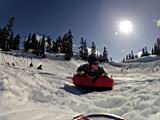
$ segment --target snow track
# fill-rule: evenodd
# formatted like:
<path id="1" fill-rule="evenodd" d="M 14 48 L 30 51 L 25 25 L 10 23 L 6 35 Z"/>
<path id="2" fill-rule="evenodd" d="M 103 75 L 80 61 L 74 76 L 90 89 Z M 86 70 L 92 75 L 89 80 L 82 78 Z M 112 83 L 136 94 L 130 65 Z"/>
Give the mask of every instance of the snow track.
<path id="1" fill-rule="evenodd" d="M 0 119 L 5 120 L 60 120 L 70 120 L 74 116 L 83 113 L 90 113 L 96 112 L 111 113 L 119 115 L 129 120 L 159 120 L 160 116 L 160 75 L 158 70 L 153 72 L 154 66 L 158 66 L 159 62 L 157 61 L 154 63 L 148 63 L 146 67 L 144 65 L 136 64 L 136 68 L 130 65 L 126 62 L 124 69 L 126 66 L 130 66 L 129 70 L 125 69 L 122 72 L 123 66 L 118 67 L 112 66 L 108 64 L 104 65 L 109 72 L 113 77 L 115 81 L 115 85 L 112 91 L 95 92 L 84 94 L 80 94 L 78 95 L 65 90 L 65 86 L 66 84 L 70 85 L 70 78 L 77 68 L 82 62 L 74 60 L 68 61 L 61 61 L 46 59 L 33 59 L 34 68 L 29 68 L 30 58 L 26 57 L 18 57 L 7 54 L 6 53 L 5 58 L 9 59 L 13 59 L 16 66 L 8 65 L 0 65 Z M 39 63 L 43 64 L 43 70 L 36 70 L 36 67 Z M 67 88 L 71 89 L 71 86 Z"/>

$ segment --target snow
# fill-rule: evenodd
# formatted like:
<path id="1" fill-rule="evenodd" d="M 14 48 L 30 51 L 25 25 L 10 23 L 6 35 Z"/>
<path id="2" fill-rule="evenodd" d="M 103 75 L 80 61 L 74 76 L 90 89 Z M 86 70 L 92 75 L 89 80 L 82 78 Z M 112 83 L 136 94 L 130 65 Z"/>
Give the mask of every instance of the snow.
<path id="1" fill-rule="evenodd" d="M 125 61 L 130 63 L 131 62 L 150 62 L 158 60 L 160 60 L 160 56 L 152 55 L 148 56 L 144 56 L 144 57 L 133 60 L 132 60 Z"/>
<path id="2" fill-rule="evenodd" d="M 157 21 L 157 27 L 160 27 L 160 19 L 158 20 Z"/>
<path id="3" fill-rule="evenodd" d="M 6 63 L 0 64 L 0 120 L 57 120 L 70 120 L 75 116 L 84 113 L 110 113 L 118 115 L 123 117 L 129 120 L 159 120 L 160 116 L 160 73 L 160 60 L 151 56 L 155 59 L 145 58 L 150 60 L 148 61 L 139 60 L 142 62 L 133 61 L 126 63 L 116 63 L 102 64 L 109 73 L 109 75 L 112 75 L 115 81 L 115 85 L 112 91 L 94 92 L 83 94 L 75 94 L 66 90 L 66 85 L 71 85 L 71 81 L 70 79 L 76 70 L 78 66 L 85 62 L 78 60 L 64 61 L 62 58 L 63 55 L 58 55 L 54 56 L 49 54 L 46 56 L 49 58 L 40 59 L 35 56 L 19 52 L 15 52 L 13 53 L 2 53 L 6 61 L 13 62 L 15 63 L 15 66 L 4 64 Z M 36 68 L 39 64 L 43 64 L 43 70 L 37 70 Z M 32 58 L 33 64 L 33 68 L 28 67 Z"/>

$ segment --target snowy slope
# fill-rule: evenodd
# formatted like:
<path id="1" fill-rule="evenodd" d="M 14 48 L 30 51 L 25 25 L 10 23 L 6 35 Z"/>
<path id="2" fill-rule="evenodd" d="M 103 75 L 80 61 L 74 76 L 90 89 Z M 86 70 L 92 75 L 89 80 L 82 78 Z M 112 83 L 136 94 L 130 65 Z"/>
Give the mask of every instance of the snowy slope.
<path id="1" fill-rule="evenodd" d="M 13 61 L 15 64 L 15 66 L 3 64 L 0 65 L 0 120 L 56 120 L 70 120 L 74 116 L 83 113 L 91 113 L 95 112 L 112 113 L 119 115 L 129 120 L 159 120 L 160 116 L 160 73 L 158 68 L 160 61 L 144 63 L 117 63 L 119 64 L 112 63 L 112 65 L 104 64 L 104 66 L 111 76 L 112 74 L 116 84 L 112 91 L 96 92 L 85 94 L 80 94 L 78 95 L 67 91 L 66 86 L 71 84 L 69 79 L 76 70 L 79 65 L 83 63 L 82 61 L 72 60 L 70 61 L 56 60 L 49 58 L 41 59 L 37 58 L 33 59 L 34 68 L 29 68 L 30 60 L 30 56 L 21 55 L 3 54 L 5 59 L 10 62 Z M 36 68 L 39 64 L 43 64 L 43 70 L 37 70 Z M 70 85 L 70 89 L 74 88 Z"/>

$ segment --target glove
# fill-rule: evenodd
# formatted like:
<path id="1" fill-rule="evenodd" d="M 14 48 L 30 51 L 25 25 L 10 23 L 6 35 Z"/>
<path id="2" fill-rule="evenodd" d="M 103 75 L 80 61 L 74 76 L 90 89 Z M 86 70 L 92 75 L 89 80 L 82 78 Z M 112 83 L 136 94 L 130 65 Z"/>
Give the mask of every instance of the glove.
<path id="1" fill-rule="evenodd" d="M 79 75 L 83 75 L 84 73 L 84 71 L 77 71 L 78 76 Z"/>
<path id="2" fill-rule="evenodd" d="M 107 77 L 108 77 L 108 73 L 103 73 L 102 76 Z"/>

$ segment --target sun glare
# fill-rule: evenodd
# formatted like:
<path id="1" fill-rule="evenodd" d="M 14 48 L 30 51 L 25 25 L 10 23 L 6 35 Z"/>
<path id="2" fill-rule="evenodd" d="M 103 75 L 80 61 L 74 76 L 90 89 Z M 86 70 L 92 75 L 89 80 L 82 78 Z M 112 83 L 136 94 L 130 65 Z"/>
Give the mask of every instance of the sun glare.
<path id="1" fill-rule="evenodd" d="M 124 21 L 121 21 L 119 25 L 120 32 L 127 34 L 131 32 L 132 30 L 132 22 L 128 20 Z"/>

